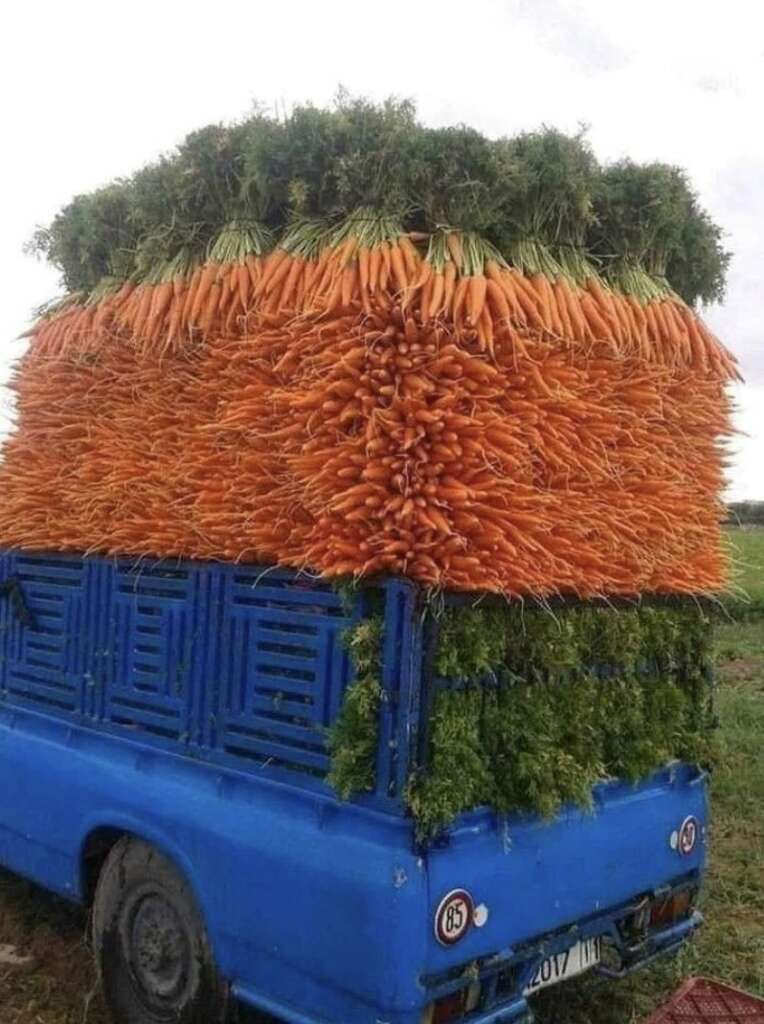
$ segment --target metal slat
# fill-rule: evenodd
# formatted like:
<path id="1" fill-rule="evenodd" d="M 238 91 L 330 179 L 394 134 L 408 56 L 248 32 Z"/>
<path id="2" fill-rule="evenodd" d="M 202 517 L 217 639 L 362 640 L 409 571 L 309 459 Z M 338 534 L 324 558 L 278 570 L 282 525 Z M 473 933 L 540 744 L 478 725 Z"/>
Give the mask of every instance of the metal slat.
<path id="1" fill-rule="evenodd" d="M 329 760 L 328 755 L 302 749 L 292 744 L 282 744 L 266 738 L 253 737 L 229 731 L 227 735 L 226 750 L 245 751 L 266 761 L 270 758 L 274 758 L 283 764 L 307 767 L 327 773 L 329 766 Z"/>
<path id="2" fill-rule="evenodd" d="M 231 731 L 244 731 L 248 728 L 254 728 L 257 732 L 270 733 L 284 740 L 292 740 L 301 745 L 310 745 L 326 750 L 325 733 L 315 725 L 302 725 L 291 722 L 286 722 L 260 715 L 243 716 L 237 715 L 230 715 L 223 724 Z"/>

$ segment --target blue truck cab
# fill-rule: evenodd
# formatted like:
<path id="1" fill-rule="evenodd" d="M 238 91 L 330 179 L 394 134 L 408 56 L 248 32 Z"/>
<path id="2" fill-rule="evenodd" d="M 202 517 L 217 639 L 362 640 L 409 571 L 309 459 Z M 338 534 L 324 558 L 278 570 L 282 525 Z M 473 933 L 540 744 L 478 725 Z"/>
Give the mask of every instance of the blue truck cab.
<path id="1" fill-rule="evenodd" d="M 490 1024 L 531 1020 L 534 992 L 588 969 L 615 978 L 676 949 L 701 922 L 694 903 L 705 865 L 707 802 L 704 772 L 676 762 L 636 786 L 612 780 L 595 789 L 593 813 L 568 807 L 551 822 L 479 809 L 465 814 L 429 842 L 419 841 L 403 799 L 407 778 L 426 754 L 427 707 L 438 681 L 428 667 L 428 632 L 417 586 L 399 579 L 381 583 L 376 598 L 385 607 L 376 791 L 343 802 L 328 784 L 327 734 L 354 674 L 342 633 L 368 615 L 368 595 L 361 590 L 349 607 L 327 583 L 285 570 L 223 564 L 5 552 L 0 559 L 0 742 L 0 864 L 73 901 L 94 901 L 94 942 L 115 1020 L 206 1022 L 224 1019 L 224 994 L 292 1024 Z"/>

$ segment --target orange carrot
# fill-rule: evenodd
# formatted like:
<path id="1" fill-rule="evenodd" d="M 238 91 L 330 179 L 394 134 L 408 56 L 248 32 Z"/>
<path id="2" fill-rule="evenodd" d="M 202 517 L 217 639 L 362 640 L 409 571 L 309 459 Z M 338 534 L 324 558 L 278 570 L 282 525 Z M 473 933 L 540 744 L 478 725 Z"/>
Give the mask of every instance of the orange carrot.
<path id="1" fill-rule="evenodd" d="M 511 318 L 511 312 L 509 303 L 505 292 L 499 281 L 489 276 L 486 289 L 486 299 L 494 314 L 496 322 L 500 324 L 508 324 Z"/>
<path id="2" fill-rule="evenodd" d="M 199 320 L 203 309 L 206 309 L 207 300 L 213 284 L 216 280 L 219 271 L 219 267 L 217 263 L 207 262 L 201 272 L 198 284 L 196 288 L 192 307 L 189 312 L 189 320 L 192 324 L 196 324 Z"/>
<path id="3" fill-rule="evenodd" d="M 375 293 L 379 285 L 382 257 L 381 252 L 379 247 L 375 247 L 370 250 L 369 259 L 369 292 Z"/>
<path id="4" fill-rule="evenodd" d="M 442 308 L 445 290 L 445 278 L 443 272 L 437 271 L 433 274 L 431 292 L 427 309 L 427 315 L 429 319 L 433 319 L 440 313 Z"/>
<path id="5" fill-rule="evenodd" d="M 444 272 L 444 290 L 442 307 L 443 313 L 447 318 L 450 314 L 452 309 L 454 295 L 456 284 L 456 266 L 452 260 L 448 260 L 445 265 Z"/>
<path id="6" fill-rule="evenodd" d="M 257 294 L 265 293 L 269 286 L 273 276 L 280 266 L 289 256 L 288 252 L 284 249 L 279 247 L 274 250 L 266 259 L 260 279 L 257 285 Z"/>
<path id="7" fill-rule="evenodd" d="M 613 344 L 613 338 L 612 331 L 601 316 L 600 309 L 591 295 L 585 292 L 583 292 L 580 303 L 583 314 L 594 337 L 600 341 L 607 341 Z"/>
<path id="8" fill-rule="evenodd" d="M 392 244 L 389 249 L 390 261 L 393 274 L 397 288 L 400 293 L 404 292 L 408 285 L 408 279 L 403 255 L 400 246 L 396 244 Z"/>
<path id="9" fill-rule="evenodd" d="M 301 257 L 297 256 L 290 260 L 289 270 L 284 279 L 283 288 L 279 297 L 279 308 L 284 309 L 289 308 L 290 302 L 293 302 L 297 284 L 300 275 L 304 268 L 304 262 Z M 274 274 L 272 281 L 276 281 L 278 274 Z"/>
<path id="10" fill-rule="evenodd" d="M 453 301 L 452 316 L 454 324 L 459 324 L 466 301 L 471 278 L 463 276 L 459 278 L 455 288 Z"/>
<path id="11" fill-rule="evenodd" d="M 467 298 L 467 312 L 470 322 L 474 325 L 476 325 L 482 313 L 486 297 L 487 280 L 483 274 L 472 275 L 468 280 L 469 281 Z"/>
<path id="12" fill-rule="evenodd" d="M 446 242 L 452 259 L 457 269 L 461 270 L 463 266 L 463 248 L 460 234 L 456 231 L 449 231 L 446 236 Z"/>
<path id="13" fill-rule="evenodd" d="M 370 253 L 367 246 L 360 246 L 358 252 L 359 276 L 360 288 L 362 293 L 366 294 L 369 290 L 370 262 Z"/>
<path id="14" fill-rule="evenodd" d="M 342 277 L 341 302 L 343 307 L 349 306 L 356 290 L 358 282 L 358 265 L 354 262 L 345 267 Z"/>
<path id="15" fill-rule="evenodd" d="M 391 272 L 391 262 L 390 247 L 387 242 L 383 242 L 379 247 L 381 263 L 379 274 L 379 288 L 384 292 L 387 288 Z"/>

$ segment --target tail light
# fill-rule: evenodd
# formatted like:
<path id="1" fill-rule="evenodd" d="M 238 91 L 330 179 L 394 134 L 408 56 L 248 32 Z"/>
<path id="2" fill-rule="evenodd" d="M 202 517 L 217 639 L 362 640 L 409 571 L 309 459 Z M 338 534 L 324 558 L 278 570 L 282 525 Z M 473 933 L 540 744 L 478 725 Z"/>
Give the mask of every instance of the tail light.
<path id="1" fill-rule="evenodd" d="M 422 1024 L 449 1024 L 460 1019 L 477 1008 L 480 998 L 481 991 L 479 982 L 473 982 L 469 987 L 444 997 L 427 1007 L 422 1018 Z"/>
<path id="2" fill-rule="evenodd" d="M 692 910 L 697 891 L 689 888 L 684 888 L 668 895 L 664 899 L 655 901 L 651 906 L 650 919 L 650 925 L 652 929 L 664 929 L 686 918 Z"/>

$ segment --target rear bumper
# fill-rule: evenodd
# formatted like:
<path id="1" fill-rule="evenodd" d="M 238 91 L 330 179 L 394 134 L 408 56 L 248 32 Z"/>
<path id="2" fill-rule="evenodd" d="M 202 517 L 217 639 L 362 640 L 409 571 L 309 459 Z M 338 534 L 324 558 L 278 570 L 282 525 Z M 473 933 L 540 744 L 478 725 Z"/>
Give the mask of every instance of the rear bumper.
<path id="1" fill-rule="evenodd" d="M 531 1024 L 533 1015 L 524 992 L 540 964 L 546 958 L 563 951 L 580 940 L 601 935 L 605 941 L 608 958 L 590 972 L 609 978 L 622 978 L 649 965 L 656 960 L 674 955 L 703 922 L 700 912 L 694 912 L 684 920 L 665 928 L 648 932 L 639 937 L 628 934 L 626 925 L 644 904 L 641 900 L 614 909 L 557 934 L 528 944 L 521 949 L 508 949 L 472 968 L 471 979 L 481 981 L 480 1008 L 459 1020 L 463 1024 Z M 443 983 L 433 978 L 428 979 L 433 1001 L 455 992 L 465 985 L 464 976 Z M 695 886 L 697 879 L 691 878 L 681 884 Z"/>

